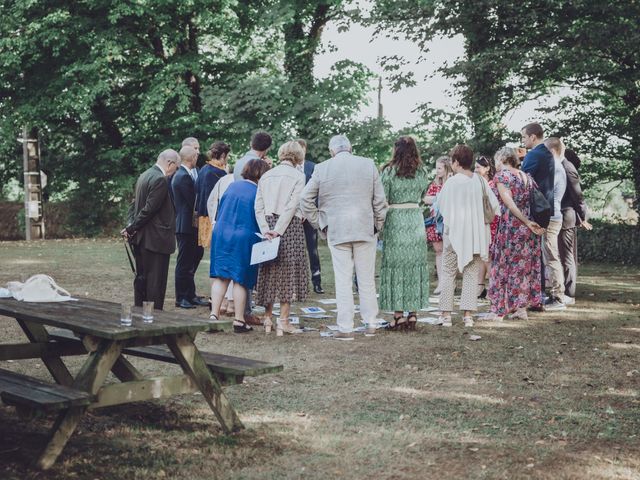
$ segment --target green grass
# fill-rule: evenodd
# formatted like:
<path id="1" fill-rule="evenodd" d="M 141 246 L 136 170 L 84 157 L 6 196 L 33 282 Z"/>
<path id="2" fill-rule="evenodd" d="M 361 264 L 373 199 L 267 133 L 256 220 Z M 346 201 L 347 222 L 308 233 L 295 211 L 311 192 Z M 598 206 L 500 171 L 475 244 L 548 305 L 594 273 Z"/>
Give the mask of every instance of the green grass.
<path id="1" fill-rule="evenodd" d="M 201 349 L 283 363 L 284 372 L 245 380 L 245 384 L 226 388 L 247 429 L 233 436 L 225 436 L 199 395 L 110 408 L 87 415 L 56 464 L 48 473 L 31 472 L 27 464 L 44 441 L 50 423 L 39 420 L 19 424 L 11 407 L 0 407 L 0 478 L 148 479 L 153 478 L 215 479 L 448 478 L 539 478 L 543 479 L 640 478 L 640 273 L 637 268 L 593 264 L 581 266 L 577 304 L 565 312 L 532 315 L 528 322 L 478 323 L 472 332 L 483 337 L 474 343 L 455 316 L 452 330 L 422 325 L 412 334 L 386 333 L 345 343 L 320 338 L 317 333 L 278 338 L 260 333 L 201 335 L 196 340 Z M 101 239 L 0 244 L 0 284 L 36 273 L 48 273 L 74 294 L 115 301 L 132 300 L 131 276 L 121 241 Z M 0 366 L 46 378 L 48 374 L 38 361 L 0 362 Z M 334 297 L 329 252 L 321 248 L 325 297 Z M 23 334 L 11 319 L 0 321 L 3 342 L 19 342 Z M 147 374 L 178 370 L 134 357 L 133 363 Z M 208 290 L 207 263 L 203 263 L 197 276 L 200 294 Z M 167 293 L 168 310 L 173 310 L 173 263 Z M 81 360 L 73 357 L 67 364 L 78 369 Z M 315 295 L 306 304 L 314 305 Z"/>

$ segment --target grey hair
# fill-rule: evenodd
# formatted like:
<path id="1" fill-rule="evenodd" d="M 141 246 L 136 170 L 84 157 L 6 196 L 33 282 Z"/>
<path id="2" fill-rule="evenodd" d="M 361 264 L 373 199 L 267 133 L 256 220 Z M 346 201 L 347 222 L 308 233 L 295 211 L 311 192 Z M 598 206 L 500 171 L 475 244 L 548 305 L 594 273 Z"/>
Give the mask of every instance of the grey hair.
<path id="1" fill-rule="evenodd" d="M 186 137 L 182 142 L 181 147 L 190 146 L 194 148 L 197 146 L 199 147 L 199 141 L 194 137 Z"/>
<path id="2" fill-rule="evenodd" d="M 179 154 L 175 150 L 171 149 L 166 149 L 160 153 L 157 159 L 157 163 L 161 163 L 168 164 L 175 163 L 180 166 L 181 162 L 181 158 Z"/>
<path id="3" fill-rule="evenodd" d="M 505 146 L 501 148 L 495 153 L 494 157 L 495 163 L 499 162 L 505 165 L 509 165 L 515 167 L 519 165 L 520 161 L 517 152 L 514 148 Z"/>
<path id="4" fill-rule="evenodd" d="M 344 135 L 335 135 L 330 139 L 329 144 L 329 150 L 335 155 L 341 152 L 346 151 L 350 151 L 352 147 L 351 143 L 348 138 Z"/>
<path id="5" fill-rule="evenodd" d="M 192 146 L 188 145 L 182 147 L 179 153 L 182 162 L 188 161 L 192 159 L 193 158 L 197 158 L 198 154 L 198 152 Z"/>

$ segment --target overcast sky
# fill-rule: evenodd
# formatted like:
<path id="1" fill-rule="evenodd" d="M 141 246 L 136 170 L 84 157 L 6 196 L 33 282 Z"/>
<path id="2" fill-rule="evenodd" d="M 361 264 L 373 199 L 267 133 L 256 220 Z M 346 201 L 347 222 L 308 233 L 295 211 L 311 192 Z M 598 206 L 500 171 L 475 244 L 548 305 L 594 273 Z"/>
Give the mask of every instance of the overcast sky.
<path id="1" fill-rule="evenodd" d="M 413 62 L 404 68 L 413 70 L 417 86 L 393 93 L 383 84 L 382 102 L 385 116 L 395 128 L 399 128 L 417 120 L 417 115 L 412 112 L 417 105 L 428 102 L 437 108 L 441 108 L 453 112 L 460 111 L 459 98 L 453 90 L 450 79 L 443 77 L 437 70 L 447 61 L 452 62 L 463 54 L 463 42 L 460 36 L 449 39 L 437 39 L 431 42 L 430 51 L 418 65 L 414 63 L 420 55 L 419 48 L 411 42 L 404 40 L 394 40 L 382 37 L 371 42 L 373 29 L 354 24 L 347 32 L 338 32 L 336 24 L 329 24 L 323 32 L 323 45 L 333 44 L 336 48 L 333 52 L 327 50 L 316 58 L 316 75 L 321 78 L 328 74 L 332 65 L 341 60 L 347 59 L 362 63 L 378 75 L 383 73 L 378 60 L 381 56 L 400 55 Z M 535 117 L 535 104 L 522 106 L 505 119 L 507 126 L 516 130 Z M 362 108 L 362 118 L 377 116 L 377 89 L 373 90 L 369 106 Z"/>

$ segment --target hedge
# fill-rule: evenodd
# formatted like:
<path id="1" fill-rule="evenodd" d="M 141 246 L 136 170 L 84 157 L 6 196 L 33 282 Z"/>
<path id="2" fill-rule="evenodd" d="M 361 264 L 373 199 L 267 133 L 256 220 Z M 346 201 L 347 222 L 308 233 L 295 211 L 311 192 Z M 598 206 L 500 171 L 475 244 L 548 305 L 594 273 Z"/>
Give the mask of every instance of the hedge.
<path id="1" fill-rule="evenodd" d="M 591 232 L 581 228 L 578 229 L 578 256 L 581 261 L 590 261 L 614 264 L 621 264 L 640 265 L 640 225 L 632 225 L 621 223 L 610 223 L 599 220 L 589 221 L 593 226 Z"/>

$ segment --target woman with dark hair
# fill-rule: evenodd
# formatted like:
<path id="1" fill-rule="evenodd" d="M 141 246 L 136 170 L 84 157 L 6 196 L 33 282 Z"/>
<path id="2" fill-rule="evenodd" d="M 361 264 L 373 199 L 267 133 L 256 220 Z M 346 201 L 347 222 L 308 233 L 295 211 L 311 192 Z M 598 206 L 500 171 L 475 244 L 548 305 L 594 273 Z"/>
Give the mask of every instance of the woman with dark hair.
<path id="1" fill-rule="evenodd" d="M 395 142 L 393 156 L 390 162 L 383 167 L 381 178 L 389 208 L 385 221 L 380 280 L 380 308 L 385 311 L 394 311 L 394 318 L 387 328 L 391 330 L 404 329 L 415 329 L 417 318 L 416 312 L 428 305 L 429 293 L 429 278 L 427 260 L 427 246 L 424 235 L 424 220 L 419 203 L 425 194 L 428 184 L 427 173 L 423 165 L 414 139 L 404 135 Z M 407 319 L 402 316 L 404 311 L 409 311 Z"/>
<path id="2" fill-rule="evenodd" d="M 220 307 L 230 281 L 233 280 L 233 298 L 235 306 L 234 332 L 245 333 L 254 330 L 244 321 L 244 309 L 247 299 L 247 291 L 256 285 L 258 270 L 258 265 L 250 265 L 251 252 L 253 245 L 261 239 L 255 234 L 260 232 L 255 213 L 255 202 L 258 181 L 269 168 L 268 164 L 260 159 L 252 159 L 245 164 L 242 174 L 243 180 L 233 182 L 222 197 L 219 204 L 215 226 L 212 233 L 210 275 L 213 280 L 211 294 L 212 311 L 211 318 L 218 320 Z"/>
<path id="3" fill-rule="evenodd" d="M 495 195 L 498 196 L 497 188 L 494 182 L 494 177 L 496 174 L 496 168 L 494 160 L 490 157 L 480 156 L 476 159 L 474 172 L 484 178 L 488 183 Z M 487 274 L 490 268 L 490 261 L 483 261 L 480 265 L 478 277 L 478 299 L 484 299 L 487 295 L 486 283 Z M 490 226 L 491 238 L 492 243 L 498 228 L 499 215 L 496 215 Z"/>
<path id="4" fill-rule="evenodd" d="M 207 201 L 216 183 L 227 174 L 227 162 L 230 151 L 230 146 L 224 142 L 218 141 L 210 145 L 207 155 L 207 163 L 199 170 L 196 182 L 196 200 L 195 209 L 198 216 L 198 244 L 203 247 L 209 247 L 212 233 L 212 219 L 208 218 Z"/>
<path id="5" fill-rule="evenodd" d="M 440 280 L 441 292 L 439 305 L 442 313 L 440 318 L 442 326 L 452 327 L 451 313 L 453 309 L 456 278 L 458 272 L 462 273 L 463 281 L 459 308 L 464 312 L 463 319 L 465 327 L 473 327 L 472 312 L 477 310 L 477 298 L 476 285 L 481 261 L 485 261 L 489 259 L 490 228 L 486 220 L 483 204 L 485 195 L 495 215 L 499 213 L 499 202 L 485 180 L 471 171 L 474 157 L 473 152 L 467 145 L 458 145 L 450 151 L 452 165 L 455 175 L 445 183 L 438 200 L 439 208 L 444 220 L 442 279 Z"/>

